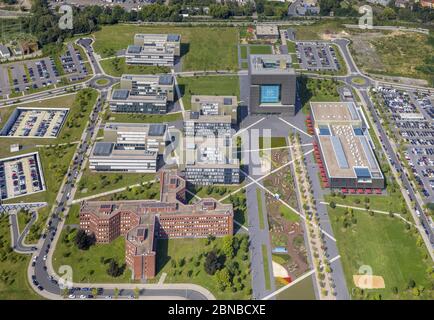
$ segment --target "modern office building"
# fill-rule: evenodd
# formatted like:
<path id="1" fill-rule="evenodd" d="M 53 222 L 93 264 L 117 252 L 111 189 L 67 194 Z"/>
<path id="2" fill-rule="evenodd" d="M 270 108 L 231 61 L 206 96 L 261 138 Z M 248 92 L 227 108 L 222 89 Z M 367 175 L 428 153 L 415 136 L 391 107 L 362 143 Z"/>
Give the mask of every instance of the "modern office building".
<path id="1" fill-rule="evenodd" d="M 129 45 L 125 53 L 126 61 L 127 64 L 159 66 L 166 66 L 171 67 L 175 65 L 176 61 L 176 57 L 180 57 L 180 47 L 181 39 L 180 35 L 174 34 L 136 34 L 134 38 L 134 45 Z"/>
<path id="2" fill-rule="evenodd" d="M 291 66 L 291 55 L 278 55 L 266 54 L 264 55 L 249 55 L 249 76 L 250 88 L 249 103 L 250 113 L 254 114 L 261 113 L 274 113 L 291 115 L 295 115 L 296 87 L 296 77 L 294 69 Z"/>
<path id="3" fill-rule="evenodd" d="M 190 137 L 188 135 L 185 139 L 185 165 L 183 169 L 185 173 L 185 177 L 187 181 L 193 184 L 198 185 L 229 184 L 239 184 L 240 180 L 240 167 L 239 160 L 236 155 L 236 149 L 232 143 L 232 136 L 228 135 L 220 138 L 206 137 Z"/>
<path id="4" fill-rule="evenodd" d="M 169 140 L 166 124 L 131 123 L 106 123 L 104 130 L 104 142 L 110 142 L 115 143 L 118 148 L 122 148 L 126 150 L 143 150 L 154 151 L 162 155 Z"/>
<path id="5" fill-rule="evenodd" d="M 184 123 L 185 132 L 187 136 L 201 136 L 216 137 L 230 135 L 231 133 L 232 125 L 237 124 L 237 98 L 234 96 L 192 96 L 191 101 L 191 111 L 186 112 Z"/>
<path id="6" fill-rule="evenodd" d="M 164 153 L 166 145 L 169 141 L 167 130 L 167 125 L 163 124 L 121 123 L 107 123 L 104 128 L 104 137 L 103 142 L 96 142 L 91 152 L 89 160 L 90 170 L 99 171 L 140 172 L 157 172 L 161 156 Z"/>
<path id="7" fill-rule="evenodd" d="M 142 150 L 144 149 L 131 150 L 119 147 L 114 143 L 106 142 L 96 142 L 93 147 L 89 159 L 89 166 L 90 170 L 95 171 L 118 172 L 150 173 L 153 173 L 157 171 L 158 158 L 158 154 L 156 151 Z"/>
<path id="8" fill-rule="evenodd" d="M 384 178 L 373 150 L 374 146 L 369 135 L 368 128 L 362 110 L 355 105 L 354 102 L 311 102 L 311 112 L 317 139 L 321 152 L 321 157 L 324 164 L 324 168 L 321 173 L 327 175 L 330 188 L 352 188 L 361 189 L 384 188 Z"/>
<path id="9" fill-rule="evenodd" d="M 82 202 L 80 210 L 80 228 L 94 234 L 98 243 L 109 243 L 120 236 L 125 236 L 126 240 L 125 250 L 126 262 L 132 273 L 133 279 L 143 279 L 156 277 L 156 265 L 157 239 L 178 238 L 202 238 L 211 235 L 219 237 L 233 234 L 233 208 L 231 204 L 222 204 L 213 199 L 204 199 L 194 204 L 185 204 L 186 182 L 176 171 L 165 171 L 160 172 L 160 200 L 118 201 L 94 201 Z"/>
<path id="10" fill-rule="evenodd" d="M 166 74 L 162 75 L 123 75 L 120 82 L 120 89 L 115 89 L 109 101 L 110 109 L 112 112 L 133 113 L 160 114 L 164 114 L 168 112 L 168 107 L 174 100 L 174 80 L 171 74 Z"/>

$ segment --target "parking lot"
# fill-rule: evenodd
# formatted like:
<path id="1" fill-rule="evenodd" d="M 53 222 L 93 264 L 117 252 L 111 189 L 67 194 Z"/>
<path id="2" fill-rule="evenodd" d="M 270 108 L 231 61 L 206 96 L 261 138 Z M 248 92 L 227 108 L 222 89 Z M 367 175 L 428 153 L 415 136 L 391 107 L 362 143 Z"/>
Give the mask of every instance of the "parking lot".
<path id="1" fill-rule="evenodd" d="M 10 94 L 29 93 L 33 91 L 42 89 L 59 84 L 62 78 L 65 78 L 66 83 L 80 81 L 84 79 L 88 74 L 89 70 L 85 67 L 85 62 L 79 51 L 75 49 L 71 43 L 67 46 L 66 53 L 59 58 L 63 69 L 59 71 L 53 58 L 49 57 L 34 60 L 9 63 L 0 66 L 0 97 L 5 97 Z"/>
<path id="2" fill-rule="evenodd" d="M 335 49 L 330 45 L 326 43 L 318 42 L 296 42 L 296 52 L 299 64 L 304 69 L 317 71 L 324 70 L 332 70 L 336 71 L 340 69 L 340 65 L 336 56 Z"/>
<path id="3" fill-rule="evenodd" d="M 395 89 L 380 88 L 378 90 L 388 110 L 392 123 L 391 127 L 395 128 L 394 132 L 397 138 L 400 138 L 406 145 L 404 156 L 408 163 L 415 177 L 417 183 L 421 188 L 423 197 L 429 202 L 434 201 L 434 112 L 433 103 L 434 97 L 424 93 L 399 91 Z"/>
<path id="4" fill-rule="evenodd" d="M 36 109 L 22 108 L 17 107 L 14 111 L 0 132 L 0 136 L 15 137 L 44 138 L 56 138 L 60 131 L 66 119 L 69 109 L 63 108 L 50 109 L 46 108 L 34 108 Z"/>
<path id="5" fill-rule="evenodd" d="M 38 153 L 30 153 L 32 154 L 21 155 L 17 157 L 6 158 L 0 160 L 0 187 L 1 199 L 8 199 L 30 194 L 37 192 L 44 191 L 45 189 L 44 181 L 42 175 Z"/>

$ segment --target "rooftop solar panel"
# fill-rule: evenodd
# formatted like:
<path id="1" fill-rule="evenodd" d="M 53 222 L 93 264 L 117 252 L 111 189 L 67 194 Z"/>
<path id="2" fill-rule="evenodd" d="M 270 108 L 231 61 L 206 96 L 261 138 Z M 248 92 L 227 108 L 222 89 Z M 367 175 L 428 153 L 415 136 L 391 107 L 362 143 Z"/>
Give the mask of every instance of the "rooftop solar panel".
<path id="1" fill-rule="evenodd" d="M 166 130 L 166 125 L 156 124 L 151 124 L 149 127 L 149 135 L 152 136 L 163 136 Z"/>
<path id="2" fill-rule="evenodd" d="M 95 145 L 93 153 L 94 156 L 109 156 L 111 153 L 113 149 L 114 145 L 113 143 L 103 142 L 96 142 Z"/>
<path id="3" fill-rule="evenodd" d="M 141 52 L 141 46 L 131 45 L 129 45 L 127 49 L 128 54 L 129 53 L 136 54 Z"/>
<path id="4" fill-rule="evenodd" d="M 169 85 L 173 83 L 173 79 L 172 75 L 168 74 L 164 75 L 161 75 L 159 78 L 159 84 L 164 85 Z"/>
<path id="5" fill-rule="evenodd" d="M 232 98 L 224 98 L 224 105 L 232 105 L 233 101 L 232 103 Z"/>
<path id="6" fill-rule="evenodd" d="M 167 42 L 168 41 L 172 42 L 179 41 L 180 37 L 178 34 L 168 34 L 167 38 Z"/>
<path id="7" fill-rule="evenodd" d="M 331 135 L 330 131 L 328 127 L 320 127 L 319 130 L 319 134 L 322 135 L 327 135 L 327 136 Z"/>
<path id="8" fill-rule="evenodd" d="M 126 100 L 128 98 L 129 94 L 129 90 L 125 89 L 117 89 L 113 91 L 112 98 L 114 100 Z"/>
<path id="9" fill-rule="evenodd" d="M 335 136 L 330 136 L 331 140 L 335 154 L 338 164 L 341 169 L 345 168 L 349 168 L 348 162 L 346 158 L 345 153 L 344 151 L 340 140 L 339 137 Z"/>

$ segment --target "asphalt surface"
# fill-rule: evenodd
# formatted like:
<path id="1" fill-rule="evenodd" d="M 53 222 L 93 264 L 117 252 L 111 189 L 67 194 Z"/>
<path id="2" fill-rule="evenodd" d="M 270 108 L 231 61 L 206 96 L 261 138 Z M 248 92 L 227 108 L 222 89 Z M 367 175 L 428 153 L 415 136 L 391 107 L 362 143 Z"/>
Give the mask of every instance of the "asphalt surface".
<path id="1" fill-rule="evenodd" d="M 13 249 L 19 253 L 24 254 L 26 253 L 29 254 L 37 250 L 36 246 L 28 246 L 23 244 L 23 241 L 28 232 L 30 228 L 37 219 L 37 214 L 33 211 L 31 219 L 20 234 L 19 230 L 18 221 L 17 213 L 13 213 L 9 214 L 10 224 L 11 222 L 12 237 Z"/>

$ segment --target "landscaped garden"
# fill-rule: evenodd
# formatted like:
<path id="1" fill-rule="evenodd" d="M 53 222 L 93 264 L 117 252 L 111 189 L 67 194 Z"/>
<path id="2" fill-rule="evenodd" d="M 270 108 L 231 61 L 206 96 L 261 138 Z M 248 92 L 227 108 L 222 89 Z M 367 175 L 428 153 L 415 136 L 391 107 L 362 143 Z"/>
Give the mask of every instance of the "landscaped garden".
<path id="1" fill-rule="evenodd" d="M 131 65 L 126 64 L 125 58 L 121 57 L 113 57 L 113 58 L 102 60 L 100 62 L 101 66 L 104 70 L 106 74 L 116 77 L 120 77 L 124 74 L 153 74 L 166 73 L 170 72 L 170 68 L 168 67 L 149 66 Z"/>
<path id="2" fill-rule="evenodd" d="M 252 293 L 251 284 L 251 274 L 250 269 L 248 236 L 245 234 L 241 235 L 229 236 L 221 238 L 208 237 L 208 239 L 180 239 L 158 240 L 157 247 L 157 268 L 158 274 L 156 280 L 164 273 L 167 273 L 165 283 L 192 283 L 200 285 L 211 291 L 217 299 L 234 300 L 241 300 L 250 299 Z"/>

